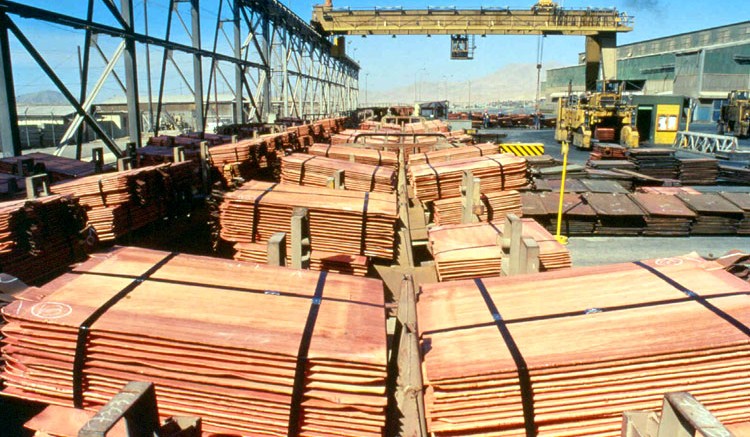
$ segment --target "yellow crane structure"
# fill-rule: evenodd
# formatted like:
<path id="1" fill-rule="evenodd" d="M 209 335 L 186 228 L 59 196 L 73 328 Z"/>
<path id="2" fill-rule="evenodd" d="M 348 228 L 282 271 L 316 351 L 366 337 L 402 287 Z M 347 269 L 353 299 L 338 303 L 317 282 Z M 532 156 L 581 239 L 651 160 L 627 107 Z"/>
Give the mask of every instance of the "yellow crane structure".
<path id="1" fill-rule="evenodd" d="M 420 9 L 384 8 L 358 9 L 334 7 L 331 0 L 327 0 L 324 5 L 314 5 L 312 23 L 321 33 L 329 35 L 451 35 L 459 43 L 465 43 L 467 35 L 573 35 L 586 37 L 585 51 L 586 55 L 586 90 L 595 90 L 601 65 L 605 81 L 616 79 L 616 34 L 622 32 L 632 31 L 632 18 L 614 8 L 596 8 L 574 9 L 562 8 L 550 0 L 541 0 L 529 9 L 512 9 L 504 7 L 492 7 L 476 9 L 463 9 L 448 7 Z"/>

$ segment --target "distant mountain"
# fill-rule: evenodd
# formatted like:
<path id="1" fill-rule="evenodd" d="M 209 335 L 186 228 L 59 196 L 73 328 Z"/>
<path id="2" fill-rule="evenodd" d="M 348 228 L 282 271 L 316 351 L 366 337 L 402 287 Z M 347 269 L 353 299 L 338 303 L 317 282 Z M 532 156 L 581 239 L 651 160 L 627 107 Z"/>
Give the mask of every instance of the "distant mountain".
<path id="1" fill-rule="evenodd" d="M 472 104 L 478 104 L 510 100 L 534 100 L 536 92 L 536 64 L 517 63 L 508 65 L 486 76 L 467 81 L 437 82 L 418 82 L 418 93 L 420 101 L 448 100 L 455 104 L 467 104 L 470 100 Z M 396 103 L 413 104 L 415 93 L 414 82 L 406 86 L 385 90 L 369 90 L 367 98 L 369 106 L 380 103 Z M 544 66 L 542 73 L 542 82 L 545 78 L 544 69 L 558 67 L 553 63 L 549 63 Z M 364 104 L 364 92 L 360 90 L 360 105 Z"/>
<path id="2" fill-rule="evenodd" d="M 43 105 L 61 105 L 68 104 L 68 102 L 60 92 L 53 90 L 46 90 L 37 92 L 17 95 L 16 100 L 18 104 L 32 105 L 36 104 Z"/>

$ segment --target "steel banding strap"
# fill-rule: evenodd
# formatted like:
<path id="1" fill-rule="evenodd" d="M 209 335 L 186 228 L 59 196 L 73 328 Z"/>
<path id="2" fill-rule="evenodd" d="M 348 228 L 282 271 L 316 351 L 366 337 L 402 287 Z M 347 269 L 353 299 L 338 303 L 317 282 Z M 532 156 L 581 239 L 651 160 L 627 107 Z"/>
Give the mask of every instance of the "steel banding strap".
<path id="1" fill-rule="evenodd" d="M 253 213 L 252 232 L 251 236 L 252 242 L 256 242 L 256 238 L 257 230 L 259 222 L 259 208 L 260 202 L 264 196 L 273 190 L 279 183 L 274 183 L 269 187 L 255 199 L 253 209 Z"/>
<path id="2" fill-rule="evenodd" d="M 637 261 L 633 263 L 647 270 L 651 273 L 663 280 L 701 305 L 726 321 L 747 336 L 750 336 L 750 328 L 729 314 L 725 312 L 711 303 L 704 297 L 687 288 L 668 276 L 654 268 L 640 261 Z"/>
<path id="3" fill-rule="evenodd" d="M 159 269 L 177 255 L 177 252 L 172 252 L 150 268 L 142 275 L 136 278 L 124 288 L 108 300 L 80 324 L 78 331 L 73 366 L 73 398 L 74 406 L 79 409 L 83 408 L 83 369 L 85 364 L 87 344 L 91 326 L 105 313 L 136 288 L 144 282 Z"/>
<path id="4" fill-rule="evenodd" d="M 332 146 L 332 144 L 329 144 L 327 148 L 326 149 L 325 153 L 325 157 L 328 157 L 329 156 L 329 152 Z"/>
<path id="5" fill-rule="evenodd" d="M 309 161 L 316 158 L 317 157 L 313 155 L 305 160 L 300 164 L 300 170 L 298 182 L 298 185 L 303 185 L 303 182 L 305 170 L 305 164 Z"/>
<path id="6" fill-rule="evenodd" d="M 482 149 L 478 146 L 474 144 L 470 145 L 475 148 L 479 151 L 481 157 L 482 155 L 483 157 L 483 149 Z"/>
<path id="7" fill-rule="evenodd" d="M 378 166 L 382 165 L 382 154 L 380 150 L 377 150 L 378 156 Z"/>
<path id="8" fill-rule="evenodd" d="M 494 162 L 498 165 L 500 169 L 501 185 L 501 190 L 505 190 L 505 184 L 506 180 L 505 175 L 503 164 L 495 159 L 490 157 L 486 158 Z"/>
<path id="9" fill-rule="evenodd" d="M 377 167 L 376 165 L 373 172 L 371 175 L 369 191 L 374 191 L 375 187 L 376 177 L 376 175 L 380 168 L 379 164 Z"/>
<path id="10" fill-rule="evenodd" d="M 536 436 L 536 432 L 533 393 L 530 377 L 527 365 L 523 357 L 506 324 L 494 303 L 489 293 L 481 279 L 477 278 L 474 281 L 483 298 L 506 345 L 516 365 L 521 393 L 525 428 L 527 437 Z"/>
<path id="11" fill-rule="evenodd" d="M 438 198 L 442 198 L 441 191 L 440 180 L 439 175 L 436 169 L 427 160 L 426 165 L 431 169 L 435 176 Z"/>
<path id="12" fill-rule="evenodd" d="M 362 222 L 360 239 L 361 241 L 361 247 L 360 254 L 365 255 L 366 237 L 367 213 L 369 201 L 369 192 L 365 192 L 364 197 L 362 213 Z"/>
<path id="13" fill-rule="evenodd" d="M 301 404 L 304 396 L 305 380 L 308 354 L 316 322 L 322 301 L 323 292 L 327 276 L 327 271 L 321 271 L 311 303 L 298 351 L 290 408 L 288 424 L 288 437 L 295 437 L 299 434 L 301 417 Z"/>

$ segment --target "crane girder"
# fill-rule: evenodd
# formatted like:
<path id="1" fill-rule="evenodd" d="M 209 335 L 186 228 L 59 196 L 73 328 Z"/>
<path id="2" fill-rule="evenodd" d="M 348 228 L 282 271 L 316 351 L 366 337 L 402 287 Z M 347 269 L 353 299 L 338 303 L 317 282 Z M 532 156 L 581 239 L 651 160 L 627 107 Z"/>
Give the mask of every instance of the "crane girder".
<path id="1" fill-rule="evenodd" d="M 316 5 L 313 10 L 313 25 L 323 33 L 333 35 L 439 35 L 462 34 L 489 35 L 568 35 L 595 36 L 601 33 L 628 32 L 632 30 L 632 18 L 614 9 L 565 9 L 557 7 L 521 10 L 504 8 L 460 9 L 450 8 L 410 9 L 393 8 L 355 9 Z"/>

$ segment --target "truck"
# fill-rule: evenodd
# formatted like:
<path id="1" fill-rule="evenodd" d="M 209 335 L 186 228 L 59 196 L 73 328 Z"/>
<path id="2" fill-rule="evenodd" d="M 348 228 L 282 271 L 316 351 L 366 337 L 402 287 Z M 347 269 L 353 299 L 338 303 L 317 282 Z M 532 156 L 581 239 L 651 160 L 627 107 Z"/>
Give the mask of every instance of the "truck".
<path id="1" fill-rule="evenodd" d="M 721 107 L 720 118 L 717 124 L 718 133 L 722 135 L 732 135 L 741 138 L 747 138 L 750 134 L 750 90 L 734 90 L 728 93 L 727 102 Z"/>
<path id="2" fill-rule="evenodd" d="M 597 92 L 589 92 L 579 95 L 569 91 L 567 97 L 562 97 L 558 102 L 558 108 L 555 138 L 558 142 L 569 141 L 579 149 L 591 149 L 593 139 L 603 142 L 617 142 L 628 147 L 638 147 L 640 138 L 634 122 L 636 107 L 628 102 L 623 96 L 622 91 L 623 87 L 621 82 L 612 81 L 603 83 L 602 90 Z"/>

